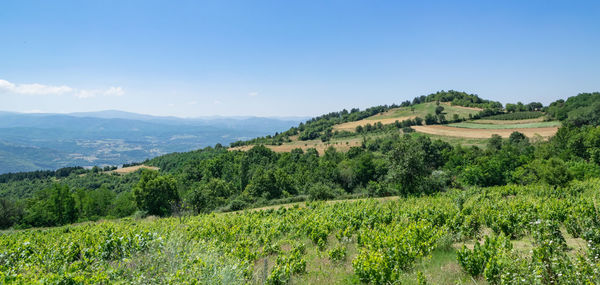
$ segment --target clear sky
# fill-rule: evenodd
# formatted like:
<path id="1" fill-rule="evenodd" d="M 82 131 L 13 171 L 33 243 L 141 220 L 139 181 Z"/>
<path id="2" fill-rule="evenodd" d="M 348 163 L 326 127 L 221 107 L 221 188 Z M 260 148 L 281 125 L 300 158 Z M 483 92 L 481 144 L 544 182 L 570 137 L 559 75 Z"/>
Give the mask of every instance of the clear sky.
<path id="1" fill-rule="evenodd" d="M 600 91 L 600 1 L 379 1 L 375 0 L 355 1 L 147 1 L 49 1 L 3 0 L 0 5 L 0 110 L 26 112 L 69 112 L 113 109 L 157 115 L 172 115 L 190 117 L 212 115 L 311 116 L 347 108 L 396 103 L 435 91 L 452 89 L 474 93 L 503 102 L 536 101 L 546 103 L 582 92 Z"/>

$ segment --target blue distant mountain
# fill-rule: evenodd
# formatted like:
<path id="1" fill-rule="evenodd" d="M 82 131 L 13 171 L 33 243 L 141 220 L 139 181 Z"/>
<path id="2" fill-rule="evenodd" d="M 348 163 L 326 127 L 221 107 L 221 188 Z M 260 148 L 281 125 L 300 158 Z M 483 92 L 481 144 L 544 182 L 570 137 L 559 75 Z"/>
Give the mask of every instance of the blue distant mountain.
<path id="1" fill-rule="evenodd" d="M 298 117 L 286 118 L 242 117 L 208 117 L 192 118 L 162 117 L 111 110 L 96 112 L 63 114 L 32 114 L 5 112 L 0 112 L 0 173 L 52 169 L 68 166 L 115 165 L 140 161 L 166 153 L 187 151 L 217 144 L 227 145 L 231 142 L 284 131 L 306 119 Z"/>

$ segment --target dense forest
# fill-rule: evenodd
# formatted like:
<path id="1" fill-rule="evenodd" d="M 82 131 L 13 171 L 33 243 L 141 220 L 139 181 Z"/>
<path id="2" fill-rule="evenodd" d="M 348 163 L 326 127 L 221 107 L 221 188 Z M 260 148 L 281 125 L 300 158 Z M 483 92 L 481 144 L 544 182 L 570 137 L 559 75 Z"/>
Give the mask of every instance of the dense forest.
<path id="1" fill-rule="evenodd" d="M 231 151 L 220 145 L 184 153 L 173 153 L 148 160 L 145 164 L 159 167 L 160 171 L 142 170 L 129 175 L 109 174 L 110 168 L 86 170 L 75 168 L 0 175 L 0 228 L 52 226 L 81 221 L 130 216 L 156 215 L 161 216 L 218 211 L 234 211 L 256 206 L 307 200 L 320 200 L 357 197 L 407 196 L 432 194 L 452 188 L 465 189 L 470 186 L 488 186 L 514 184 L 544 184 L 553 187 L 563 186 L 574 180 L 583 180 L 600 176 L 600 114 L 597 110 L 600 102 L 600 93 L 587 93 L 552 103 L 548 108 L 531 103 L 521 110 L 528 117 L 542 109 L 550 116 L 564 122 L 557 135 L 547 141 L 532 141 L 517 131 L 507 139 L 496 136 L 492 137 L 485 148 L 454 145 L 416 133 L 393 131 L 404 124 L 389 129 L 389 136 L 366 140 L 359 146 L 342 153 L 331 147 L 321 155 L 314 149 L 296 149 L 286 153 L 277 153 L 259 144 L 248 151 Z M 463 105 L 498 108 L 502 105 L 460 92 L 448 91 L 415 98 L 410 104 L 439 100 Z M 303 132 L 311 128 L 320 129 L 324 126 L 381 112 L 391 107 L 382 106 L 360 111 L 333 113 L 310 120 L 296 130 Z"/>

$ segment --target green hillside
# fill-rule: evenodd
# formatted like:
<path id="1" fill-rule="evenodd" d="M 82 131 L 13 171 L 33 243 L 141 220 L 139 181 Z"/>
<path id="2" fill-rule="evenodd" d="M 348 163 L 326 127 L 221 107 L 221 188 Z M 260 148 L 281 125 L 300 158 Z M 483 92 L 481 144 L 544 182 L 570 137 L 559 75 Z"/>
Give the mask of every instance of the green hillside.
<path id="1" fill-rule="evenodd" d="M 299 283 L 444 284 L 468 283 L 517 284 L 595 284 L 600 280 L 598 254 L 600 226 L 596 203 L 600 181 L 600 115 L 589 108 L 589 94 L 581 94 L 532 112 L 544 112 L 544 117 L 513 115 L 521 111 L 483 109 L 470 120 L 457 122 L 465 130 L 474 125 L 489 125 L 501 131 L 509 127 L 542 125 L 554 129 L 557 134 L 544 140 L 532 139 L 520 132 L 478 140 L 415 133 L 401 122 L 353 133 L 356 145 L 345 144 L 342 137 L 324 137 L 329 146 L 321 152 L 307 145 L 280 152 L 260 144 L 292 134 L 279 134 L 242 143 L 244 150 L 230 149 L 219 144 L 194 151 L 168 154 L 143 162 L 159 169 L 120 174 L 109 167 L 88 169 L 77 167 L 0 175 L 0 273 L 0 283 L 28 284 L 33 283 L 81 284 L 135 283 L 216 284 L 264 283 L 273 284 Z M 304 129 L 297 128 L 298 144 L 313 142 L 298 138 L 322 127 L 362 120 L 403 107 L 390 106 L 352 112 L 326 115 L 303 124 Z M 434 109 L 437 122 L 418 126 L 449 128 Z M 511 115 L 494 121 L 486 115 L 499 113 Z M 414 106 L 437 106 L 426 98 L 424 102 L 415 102 Z M 481 101 L 467 108 L 480 107 L 494 102 Z M 465 99 L 457 95 L 449 103 Z M 527 105 L 514 105 L 526 112 Z M 431 98 L 442 98 L 439 92 Z"/>

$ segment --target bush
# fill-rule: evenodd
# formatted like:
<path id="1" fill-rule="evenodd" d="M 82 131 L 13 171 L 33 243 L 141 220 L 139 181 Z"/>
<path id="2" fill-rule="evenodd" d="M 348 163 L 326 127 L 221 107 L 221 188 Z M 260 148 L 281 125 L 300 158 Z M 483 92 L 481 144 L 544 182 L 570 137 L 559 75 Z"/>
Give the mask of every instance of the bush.
<path id="1" fill-rule="evenodd" d="M 330 250 L 328 252 L 329 259 L 333 262 L 339 262 L 345 260 L 346 256 L 346 247 L 343 246 L 343 245 L 339 245 Z"/>
<path id="2" fill-rule="evenodd" d="M 492 273 L 497 267 L 494 266 L 497 261 L 504 255 L 510 252 L 512 245 L 509 240 L 503 234 L 495 237 L 486 236 L 483 244 L 476 242 L 472 251 L 465 246 L 457 252 L 457 260 L 465 272 L 474 277 L 480 276 L 487 272 L 486 279 L 495 279 L 495 274 L 499 272 Z"/>
<path id="3" fill-rule="evenodd" d="M 308 193 L 311 201 L 312 200 L 325 200 L 332 199 L 342 194 L 343 194 L 343 190 L 339 189 L 323 183 L 319 182 L 314 184 L 312 184 L 308 189 Z"/>
<path id="4" fill-rule="evenodd" d="M 385 284 L 394 283 L 401 275 L 403 271 L 411 267 L 416 259 L 424 256 L 434 249 L 439 238 L 446 229 L 433 227 L 431 224 L 424 222 L 412 222 L 406 225 L 398 224 L 392 228 L 383 225 L 382 227 L 374 229 L 367 229 L 359 233 L 358 240 L 358 245 L 364 247 L 353 261 L 352 264 L 356 274 L 361 281 L 377 284 Z"/>

